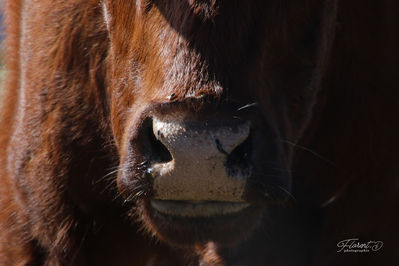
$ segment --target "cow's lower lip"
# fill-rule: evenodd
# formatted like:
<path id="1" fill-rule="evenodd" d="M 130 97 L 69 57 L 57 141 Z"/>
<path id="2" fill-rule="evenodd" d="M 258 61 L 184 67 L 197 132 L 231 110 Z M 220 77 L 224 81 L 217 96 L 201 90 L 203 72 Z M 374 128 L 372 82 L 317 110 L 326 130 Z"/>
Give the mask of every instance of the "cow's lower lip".
<path id="1" fill-rule="evenodd" d="M 158 212 L 164 215 L 179 217 L 213 217 L 229 215 L 240 212 L 244 210 L 250 206 L 250 204 L 245 202 L 223 202 L 201 201 L 178 201 L 162 200 L 153 199 L 151 202 L 151 207 Z"/>
<path id="2" fill-rule="evenodd" d="M 235 245 L 243 240 L 248 238 L 253 231 L 258 227 L 262 217 L 263 210 L 262 206 L 256 203 L 240 202 L 220 202 L 204 201 L 198 202 L 151 199 L 137 202 L 138 209 L 141 219 L 149 230 L 157 234 L 158 238 L 171 244 L 183 247 L 190 245 L 212 241 L 221 245 Z"/>

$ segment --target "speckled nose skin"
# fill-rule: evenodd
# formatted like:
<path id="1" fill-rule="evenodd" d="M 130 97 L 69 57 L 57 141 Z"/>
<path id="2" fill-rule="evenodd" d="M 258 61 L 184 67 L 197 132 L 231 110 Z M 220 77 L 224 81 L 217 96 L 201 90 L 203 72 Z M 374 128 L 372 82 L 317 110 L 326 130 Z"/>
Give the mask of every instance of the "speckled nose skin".
<path id="1" fill-rule="evenodd" d="M 153 178 L 153 186 L 156 199 L 167 200 L 206 201 L 237 202 L 243 202 L 243 196 L 246 186 L 246 181 L 250 174 L 250 171 L 237 173 L 233 176 L 229 175 L 226 166 L 226 161 L 229 154 L 249 137 L 251 123 L 247 122 L 239 124 L 219 126 L 210 126 L 205 123 L 191 122 L 175 120 L 161 120 L 153 117 L 153 132 L 156 137 L 169 151 L 172 157 L 171 161 L 163 163 L 157 163 L 152 165 L 150 171 Z"/>

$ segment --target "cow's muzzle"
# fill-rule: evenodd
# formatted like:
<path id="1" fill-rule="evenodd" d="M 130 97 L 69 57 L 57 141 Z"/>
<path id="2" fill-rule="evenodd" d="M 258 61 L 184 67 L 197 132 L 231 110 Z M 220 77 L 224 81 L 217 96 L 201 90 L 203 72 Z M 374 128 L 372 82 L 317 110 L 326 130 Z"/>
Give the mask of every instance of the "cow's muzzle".
<path id="1" fill-rule="evenodd" d="M 250 161 L 251 146 L 250 139 L 250 121 L 232 120 L 225 121 L 215 120 L 196 121 L 191 120 L 153 117 L 152 122 L 149 140 L 150 158 L 148 172 L 152 180 L 154 195 L 154 199 L 160 201 L 185 201 L 194 203 L 192 208 L 197 208 L 195 203 L 208 202 L 217 202 L 225 207 L 221 212 L 233 212 L 246 207 L 243 198 L 245 192 L 247 180 L 253 170 Z"/>

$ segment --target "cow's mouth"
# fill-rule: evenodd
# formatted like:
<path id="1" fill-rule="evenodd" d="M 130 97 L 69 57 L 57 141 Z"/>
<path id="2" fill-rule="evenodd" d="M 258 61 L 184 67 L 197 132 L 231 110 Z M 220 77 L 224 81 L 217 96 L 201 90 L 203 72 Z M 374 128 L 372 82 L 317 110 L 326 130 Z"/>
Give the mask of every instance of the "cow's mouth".
<path id="1" fill-rule="evenodd" d="M 261 208 L 255 204 L 251 204 L 246 202 L 228 202 L 206 201 L 186 201 L 166 200 L 152 199 L 140 201 L 141 216 L 144 220 L 146 225 L 150 225 L 150 231 L 155 232 L 159 238 L 174 245 L 181 246 L 194 245 L 200 243 L 204 243 L 211 241 L 227 246 L 237 244 L 248 237 L 257 227 L 261 219 Z"/>
<path id="2" fill-rule="evenodd" d="M 213 217 L 229 215 L 237 213 L 242 211 L 250 206 L 250 203 L 240 202 L 225 202 L 203 201 L 177 201 L 159 200 L 153 199 L 155 200 L 151 200 L 151 207 L 156 211 L 164 215 L 168 215 L 168 216 L 192 218 L 197 217 Z"/>

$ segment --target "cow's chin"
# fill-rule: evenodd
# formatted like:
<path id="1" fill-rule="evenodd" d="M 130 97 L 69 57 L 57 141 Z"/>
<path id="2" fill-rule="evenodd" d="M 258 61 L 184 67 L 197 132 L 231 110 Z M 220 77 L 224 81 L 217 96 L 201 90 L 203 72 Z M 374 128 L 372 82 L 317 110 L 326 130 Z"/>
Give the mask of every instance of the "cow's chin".
<path id="1" fill-rule="evenodd" d="M 137 201 L 140 219 L 142 220 L 146 228 L 158 238 L 174 246 L 186 247 L 204 243 L 211 241 L 223 246 L 235 246 L 249 238 L 249 237 L 259 225 L 261 220 L 261 208 L 255 204 L 239 203 L 217 202 L 166 201 L 162 200 L 146 199 Z"/>

